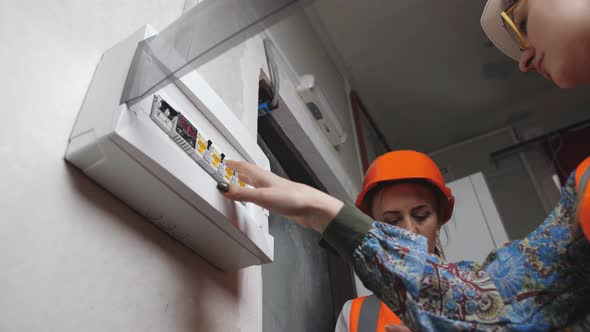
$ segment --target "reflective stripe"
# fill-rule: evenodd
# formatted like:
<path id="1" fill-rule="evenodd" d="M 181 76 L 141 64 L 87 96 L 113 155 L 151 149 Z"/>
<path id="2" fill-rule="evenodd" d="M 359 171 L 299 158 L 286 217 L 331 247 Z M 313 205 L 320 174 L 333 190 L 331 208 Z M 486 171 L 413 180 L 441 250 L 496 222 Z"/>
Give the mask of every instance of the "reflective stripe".
<path id="1" fill-rule="evenodd" d="M 372 332 L 377 330 L 377 327 L 379 318 L 381 302 L 375 295 L 369 295 L 363 302 L 360 313 L 358 323 L 358 330 L 363 332 L 368 331 Z"/>
<path id="2" fill-rule="evenodd" d="M 360 297 L 353 300 L 351 304 L 350 312 L 349 327 L 349 331 L 352 332 L 358 332 L 358 321 L 362 304 L 366 298 L 366 296 L 362 297 Z"/>
<path id="3" fill-rule="evenodd" d="M 351 332 L 384 332 L 387 325 L 397 325 L 402 323 L 393 311 L 392 311 L 374 295 L 355 298 L 357 299 L 352 300 L 350 309 L 349 330 Z"/>

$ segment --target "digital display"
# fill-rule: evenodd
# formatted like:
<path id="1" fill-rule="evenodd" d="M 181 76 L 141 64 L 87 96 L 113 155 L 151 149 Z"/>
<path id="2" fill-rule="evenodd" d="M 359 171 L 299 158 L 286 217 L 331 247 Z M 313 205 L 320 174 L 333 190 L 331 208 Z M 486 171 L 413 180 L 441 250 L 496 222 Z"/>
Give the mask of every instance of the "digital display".
<path id="1" fill-rule="evenodd" d="M 196 144 L 197 136 L 197 130 L 184 116 L 180 115 L 179 116 L 177 124 L 175 131 L 192 147 L 195 148 Z"/>

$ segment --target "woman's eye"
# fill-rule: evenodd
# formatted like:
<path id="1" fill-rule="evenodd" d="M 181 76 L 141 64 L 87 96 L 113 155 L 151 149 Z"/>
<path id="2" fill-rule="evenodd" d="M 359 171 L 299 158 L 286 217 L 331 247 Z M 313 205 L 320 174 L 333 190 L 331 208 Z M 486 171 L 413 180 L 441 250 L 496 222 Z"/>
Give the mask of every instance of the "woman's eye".
<path id="1" fill-rule="evenodd" d="M 397 225 L 399 221 L 400 220 L 394 219 L 384 219 L 383 222 L 391 225 Z"/>
<path id="2" fill-rule="evenodd" d="M 415 219 L 420 222 L 424 221 L 430 216 L 428 215 L 417 215 L 413 217 L 415 218 Z"/>

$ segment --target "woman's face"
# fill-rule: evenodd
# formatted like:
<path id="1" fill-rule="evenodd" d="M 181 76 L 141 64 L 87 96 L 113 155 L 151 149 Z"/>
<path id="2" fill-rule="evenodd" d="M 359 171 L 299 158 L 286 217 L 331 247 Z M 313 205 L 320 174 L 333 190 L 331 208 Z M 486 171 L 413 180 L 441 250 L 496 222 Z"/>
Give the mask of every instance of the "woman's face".
<path id="1" fill-rule="evenodd" d="M 434 253 L 437 237 L 437 233 L 441 226 L 439 220 L 437 199 L 433 192 L 423 185 L 411 183 L 400 183 L 387 186 L 375 194 L 372 203 L 371 210 L 372 216 L 375 220 L 390 224 L 424 236 L 428 239 L 428 247 L 429 253 Z"/>
<path id="2" fill-rule="evenodd" d="M 514 14 L 515 23 L 524 34 L 530 47 L 522 53 L 519 65 L 520 70 L 524 72 L 537 71 L 548 79 L 552 80 L 559 86 L 563 88 L 590 84 L 590 1 L 586 0 L 523 0 L 516 8 Z"/>

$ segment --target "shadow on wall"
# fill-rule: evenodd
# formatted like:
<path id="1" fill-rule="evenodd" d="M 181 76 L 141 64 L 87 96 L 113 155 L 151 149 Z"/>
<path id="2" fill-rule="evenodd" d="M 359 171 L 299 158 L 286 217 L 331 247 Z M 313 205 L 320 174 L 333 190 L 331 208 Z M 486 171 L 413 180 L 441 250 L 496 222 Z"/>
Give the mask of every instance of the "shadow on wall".
<path id="1" fill-rule="evenodd" d="M 238 325 L 228 326 L 228 323 L 237 324 L 238 318 L 227 320 L 228 314 L 239 315 L 239 304 L 242 291 L 242 271 L 225 272 L 217 269 L 195 253 L 163 232 L 121 201 L 87 177 L 79 170 L 66 162 L 67 172 L 73 189 L 107 215 L 101 222 L 114 223 L 124 228 L 121 232 L 129 231 L 130 242 L 135 246 L 138 241 L 141 245 L 140 254 L 130 257 L 134 260 L 124 267 L 135 276 L 135 280 L 117 278 L 116 274 L 122 266 L 105 266 L 105 270 L 112 270 L 114 275 L 112 279 L 100 281 L 114 283 L 126 283 L 137 290 L 138 285 L 154 287 L 147 282 L 142 282 L 143 272 L 154 273 L 165 276 L 157 286 L 157 290 L 150 288 L 144 291 L 157 294 L 153 301 L 166 301 L 165 308 L 159 315 L 181 321 L 174 322 L 177 329 L 197 331 L 240 331 Z M 128 248 L 132 251 L 137 250 L 136 246 Z M 224 308 L 219 305 L 220 301 L 226 304 Z M 114 296 L 126 296 L 127 294 L 114 294 Z M 108 256 L 104 262 L 109 263 Z M 82 217 L 80 223 L 85 221 Z"/>

